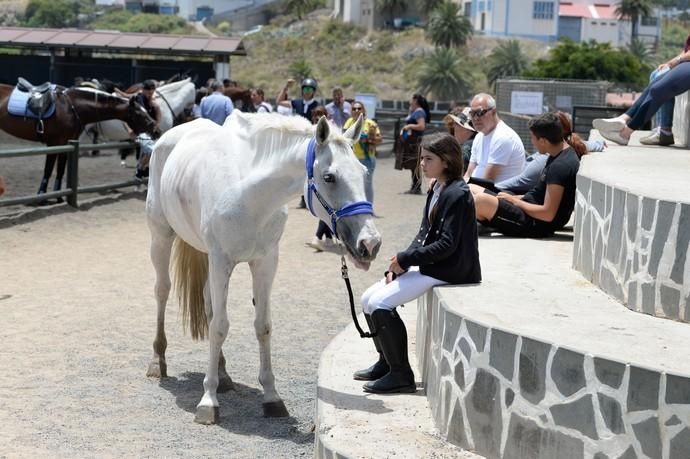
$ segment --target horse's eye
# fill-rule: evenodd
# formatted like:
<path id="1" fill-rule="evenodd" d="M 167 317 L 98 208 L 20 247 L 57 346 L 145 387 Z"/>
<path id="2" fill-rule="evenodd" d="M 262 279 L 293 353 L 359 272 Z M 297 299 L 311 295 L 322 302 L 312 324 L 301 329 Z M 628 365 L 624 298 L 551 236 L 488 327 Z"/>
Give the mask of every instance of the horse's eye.
<path id="1" fill-rule="evenodd" d="M 327 173 L 323 175 L 323 180 L 328 183 L 335 183 L 336 180 L 335 175 L 334 175 L 330 173 Z"/>

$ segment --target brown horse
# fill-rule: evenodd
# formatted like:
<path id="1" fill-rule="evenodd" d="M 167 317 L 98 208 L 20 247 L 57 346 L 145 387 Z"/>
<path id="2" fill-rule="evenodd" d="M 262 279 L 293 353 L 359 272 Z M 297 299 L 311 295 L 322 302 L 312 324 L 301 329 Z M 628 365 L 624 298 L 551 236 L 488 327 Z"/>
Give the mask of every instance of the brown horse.
<path id="1" fill-rule="evenodd" d="M 49 118 L 43 120 L 43 132 L 39 133 L 36 119 L 8 114 L 8 100 L 15 86 L 0 84 L 0 128 L 12 136 L 31 141 L 40 142 L 49 146 L 66 145 L 70 139 L 77 139 L 87 124 L 112 119 L 119 119 L 126 122 L 135 133 L 152 132 L 156 123 L 135 100 L 112 95 L 95 89 L 77 87 L 67 89 L 58 85 L 55 91 L 55 113 Z M 54 190 L 60 190 L 66 163 L 67 154 L 47 154 L 43 177 L 39 189 L 39 194 L 47 191 L 48 182 L 57 159 L 58 167 Z"/>
<path id="2" fill-rule="evenodd" d="M 251 90 L 238 87 L 224 87 L 224 94 L 229 97 L 230 97 L 233 102 L 234 106 L 244 112 L 251 112 L 255 111 L 253 104 L 251 100 Z"/>

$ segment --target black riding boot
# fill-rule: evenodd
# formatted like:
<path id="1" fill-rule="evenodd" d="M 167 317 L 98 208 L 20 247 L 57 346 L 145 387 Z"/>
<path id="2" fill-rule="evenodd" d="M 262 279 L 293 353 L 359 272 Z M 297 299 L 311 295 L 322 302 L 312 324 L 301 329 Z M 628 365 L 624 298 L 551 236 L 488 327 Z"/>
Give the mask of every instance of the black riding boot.
<path id="1" fill-rule="evenodd" d="M 386 375 L 375 381 L 366 383 L 363 387 L 366 392 L 377 393 L 412 393 L 416 391 L 416 386 L 413 372 L 408 362 L 407 335 L 405 325 L 395 310 L 391 311 L 383 309 L 378 309 L 372 313 L 372 321 L 378 335 L 379 342 L 386 360 L 389 364 L 390 370 Z"/>
<path id="2" fill-rule="evenodd" d="M 353 375 L 353 379 L 357 380 L 374 381 L 386 375 L 390 370 L 388 364 L 384 358 L 378 336 L 371 338 L 379 355 L 378 361 L 371 366 L 369 368 L 357 371 Z M 371 316 L 368 314 L 364 314 L 366 320 L 368 324 L 371 333 L 375 333 L 375 329 L 372 322 Z"/>

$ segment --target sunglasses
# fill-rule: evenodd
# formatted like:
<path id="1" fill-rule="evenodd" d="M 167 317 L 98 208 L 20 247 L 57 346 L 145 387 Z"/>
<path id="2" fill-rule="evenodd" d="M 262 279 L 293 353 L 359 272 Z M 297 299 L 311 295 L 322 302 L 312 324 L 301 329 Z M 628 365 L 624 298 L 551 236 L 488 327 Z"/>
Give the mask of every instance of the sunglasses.
<path id="1" fill-rule="evenodd" d="M 471 118 L 480 118 L 490 111 L 493 110 L 494 106 L 490 108 L 486 108 L 475 111 L 470 111 L 469 113 Z"/>
<path id="2" fill-rule="evenodd" d="M 360 111 L 364 109 L 361 107 L 352 107 L 352 111 Z"/>
<path id="3" fill-rule="evenodd" d="M 315 90 L 314 88 L 310 87 L 304 87 L 303 86 L 302 91 L 309 92 L 314 92 Z"/>

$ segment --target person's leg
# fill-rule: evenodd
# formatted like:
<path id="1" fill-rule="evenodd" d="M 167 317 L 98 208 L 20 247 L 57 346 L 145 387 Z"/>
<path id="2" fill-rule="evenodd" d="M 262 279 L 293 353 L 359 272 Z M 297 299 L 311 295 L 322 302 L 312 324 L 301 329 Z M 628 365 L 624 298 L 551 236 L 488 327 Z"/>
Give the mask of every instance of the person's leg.
<path id="1" fill-rule="evenodd" d="M 651 119 L 661 106 L 665 103 L 674 99 L 675 96 L 684 92 L 690 89 L 690 63 L 685 62 L 676 66 L 661 78 L 654 81 L 647 89 L 641 98 L 639 109 L 626 126 L 632 130 L 638 129 Z"/>
<path id="2" fill-rule="evenodd" d="M 409 191 L 412 194 L 421 194 L 421 182 L 416 169 L 411 169 L 411 187 Z"/>
<path id="3" fill-rule="evenodd" d="M 416 387 L 413 372 L 409 364 L 407 345 L 407 333 L 404 323 L 395 310 L 398 305 L 408 302 L 420 296 L 433 286 L 445 284 L 445 282 L 420 273 L 417 267 L 413 267 L 407 272 L 399 276 L 395 280 L 376 289 L 368 295 L 367 304 L 362 306 L 371 314 L 371 318 L 383 354 L 389 366 L 390 370 L 385 376 L 364 385 L 364 391 L 374 393 L 387 393 L 416 392 Z"/>
<path id="4" fill-rule="evenodd" d="M 386 375 L 391 370 L 385 359 L 378 336 L 373 336 L 372 340 L 378 355 L 378 360 L 372 365 L 365 369 L 353 372 L 353 379 L 357 380 L 374 381 Z M 371 333 L 375 335 L 375 328 L 372 321 L 371 316 L 367 311 L 370 297 L 379 289 L 385 287 L 386 283 L 385 278 L 372 285 L 362 294 L 360 302 L 361 303 L 363 312 Z"/>
<path id="5" fill-rule="evenodd" d="M 487 222 L 493 219 L 498 209 L 499 203 L 497 197 L 489 193 L 483 191 L 474 195 L 476 218 L 478 222 Z"/>

